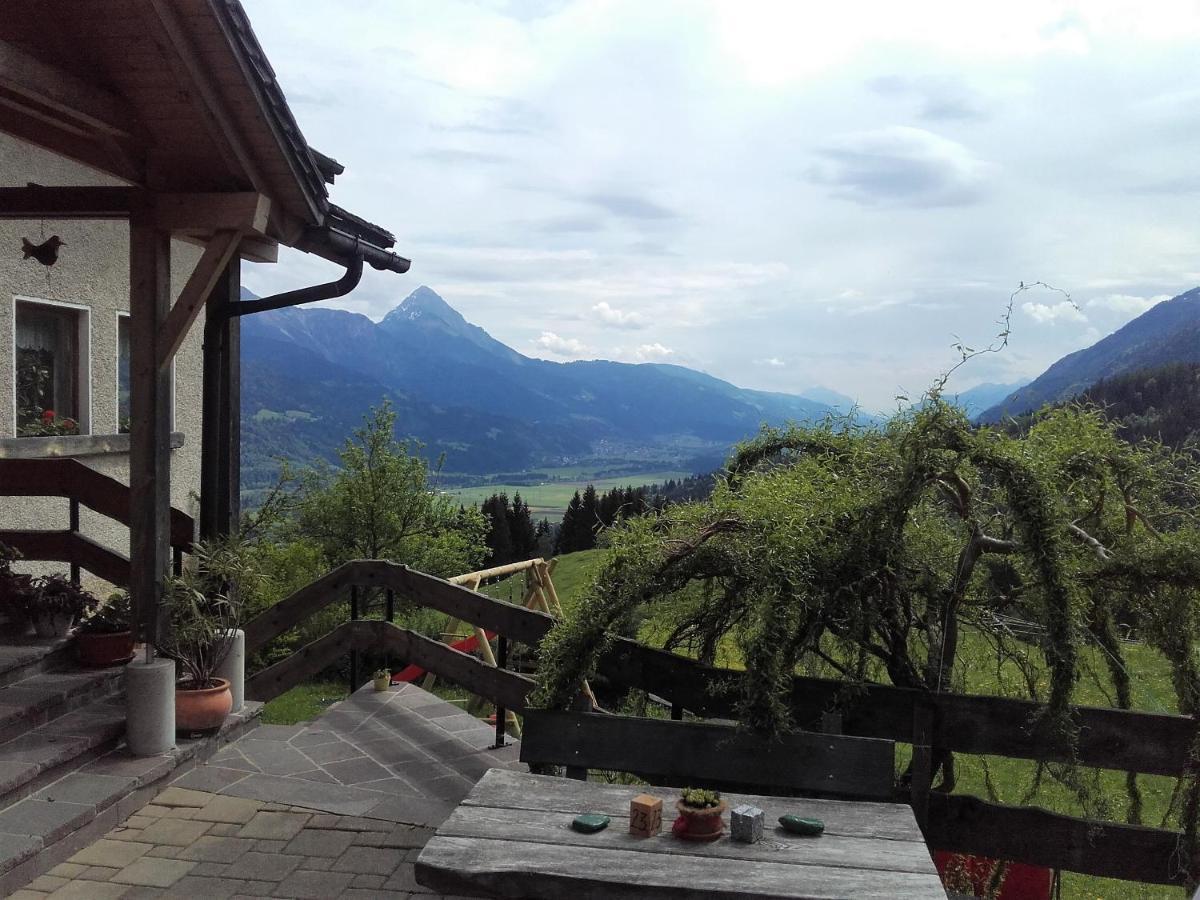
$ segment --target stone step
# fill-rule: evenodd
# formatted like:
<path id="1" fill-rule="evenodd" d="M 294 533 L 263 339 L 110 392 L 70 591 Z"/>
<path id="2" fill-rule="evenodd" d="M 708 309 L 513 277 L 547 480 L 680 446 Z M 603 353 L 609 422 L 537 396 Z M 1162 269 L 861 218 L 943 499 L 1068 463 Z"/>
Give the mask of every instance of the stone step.
<path id="1" fill-rule="evenodd" d="M 70 637 L 48 639 L 28 638 L 8 638 L 0 647 L 0 688 L 41 673 L 66 668 L 75 663 L 75 652 Z"/>
<path id="2" fill-rule="evenodd" d="M 75 759 L 49 770 L 51 778 L 37 777 L 35 788 L 22 798 L 0 809 L 0 896 L 5 896 L 57 865 L 113 828 L 155 796 L 169 779 L 207 760 L 210 756 L 257 725 L 263 704 L 248 702 L 242 711 L 229 717 L 217 733 L 193 739 L 178 739 L 175 749 L 153 757 L 134 757 L 118 737 L 123 730 L 124 701 L 114 701 L 73 713 L 36 731 L 70 740 L 79 737 L 74 733 L 84 729 L 99 736 L 92 751 L 83 750 Z M 115 748 L 101 751 L 105 734 L 111 734 L 113 710 L 119 710 Z M 58 741 L 48 741 L 44 746 L 52 746 Z"/>
<path id="3" fill-rule="evenodd" d="M 6 742 L 80 708 L 111 697 L 119 690 L 123 676 L 123 666 L 104 669 L 57 671 L 39 673 L 0 688 L 0 747 Z"/>

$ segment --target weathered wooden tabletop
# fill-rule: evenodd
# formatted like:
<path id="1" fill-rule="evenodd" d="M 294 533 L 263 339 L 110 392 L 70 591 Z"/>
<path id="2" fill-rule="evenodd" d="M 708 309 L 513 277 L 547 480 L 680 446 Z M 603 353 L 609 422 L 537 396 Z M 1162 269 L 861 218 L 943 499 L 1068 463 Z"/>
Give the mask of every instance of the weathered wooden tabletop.
<path id="1" fill-rule="evenodd" d="M 487 897 L 589 900 L 613 898 L 813 898 L 947 898 L 909 806 L 895 804 L 798 799 L 725 794 L 730 809 L 745 802 L 766 811 L 765 839 L 755 844 L 735 843 L 727 836 L 710 844 L 689 844 L 670 835 L 678 791 L 667 788 L 599 784 L 491 769 L 424 847 L 415 867 L 418 882 L 444 893 Z M 663 831 L 658 837 L 640 838 L 627 833 L 631 797 L 642 791 L 664 798 Z M 826 833 L 816 838 L 793 836 L 776 827 L 777 818 L 786 812 L 824 820 Z M 574 816 L 588 811 L 611 816 L 610 826 L 597 834 L 583 835 L 569 828 Z"/>

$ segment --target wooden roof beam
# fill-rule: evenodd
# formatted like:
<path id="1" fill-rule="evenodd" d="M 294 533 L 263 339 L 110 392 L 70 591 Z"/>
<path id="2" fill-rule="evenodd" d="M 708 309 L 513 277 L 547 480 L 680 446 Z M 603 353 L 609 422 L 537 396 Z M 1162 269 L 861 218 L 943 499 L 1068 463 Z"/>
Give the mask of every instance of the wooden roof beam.
<path id="1" fill-rule="evenodd" d="M 0 87 L 51 109 L 75 123 L 83 123 L 92 130 L 123 137 L 134 137 L 140 131 L 131 108 L 123 98 L 38 59 L 9 43 L 0 41 Z"/>
<path id="2" fill-rule="evenodd" d="M 233 174 L 244 176 L 257 191 L 266 192 L 269 183 L 256 160 L 206 63 L 197 51 L 172 0 L 141 0 L 142 5 L 149 10 L 148 20 L 157 24 L 157 33 L 170 49 L 164 54 L 182 84 L 191 86 L 194 90 L 208 130 Z"/>
<path id="3" fill-rule="evenodd" d="M 203 255 L 191 274 L 165 320 L 159 328 L 158 355 L 157 362 L 159 369 L 165 369 L 179 349 L 225 268 L 238 250 L 241 234 L 235 230 L 219 230 L 207 245 Z"/>
<path id="4" fill-rule="evenodd" d="M 270 198 L 254 192 L 226 193 L 150 193 L 155 225 L 163 231 L 212 233 L 223 230 L 232 230 L 247 234 L 265 235 L 271 208 Z M 125 187 L 47 187 L 32 185 L 22 188 L 0 188 L 0 219 L 111 219 L 129 217 L 141 189 Z"/>

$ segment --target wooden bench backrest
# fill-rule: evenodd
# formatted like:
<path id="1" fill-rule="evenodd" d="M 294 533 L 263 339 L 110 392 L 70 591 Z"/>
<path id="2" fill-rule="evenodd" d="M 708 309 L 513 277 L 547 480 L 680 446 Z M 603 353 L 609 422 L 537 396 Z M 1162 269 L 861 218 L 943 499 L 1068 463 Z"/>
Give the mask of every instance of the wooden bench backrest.
<path id="1" fill-rule="evenodd" d="M 630 773 L 667 786 L 702 786 L 764 794 L 800 793 L 868 800 L 893 799 L 894 743 L 886 740 L 800 732 L 769 741 L 725 725 L 589 713 L 527 710 L 520 747 L 520 760 L 525 763 L 565 766 L 570 770 L 602 769 Z"/>

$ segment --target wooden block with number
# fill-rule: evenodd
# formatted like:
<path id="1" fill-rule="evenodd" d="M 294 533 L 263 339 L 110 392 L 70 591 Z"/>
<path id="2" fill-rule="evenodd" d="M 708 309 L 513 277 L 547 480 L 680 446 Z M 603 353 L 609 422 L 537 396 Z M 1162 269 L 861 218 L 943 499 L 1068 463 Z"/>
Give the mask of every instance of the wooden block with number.
<path id="1" fill-rule="evenodd" d="M 644 837 L 656 836 L 661 832 L 662 822 L 663 801 L 659 798 L 646 794 L 640 794 L 631 800 L 630 813 L 630 833 Z"/>

